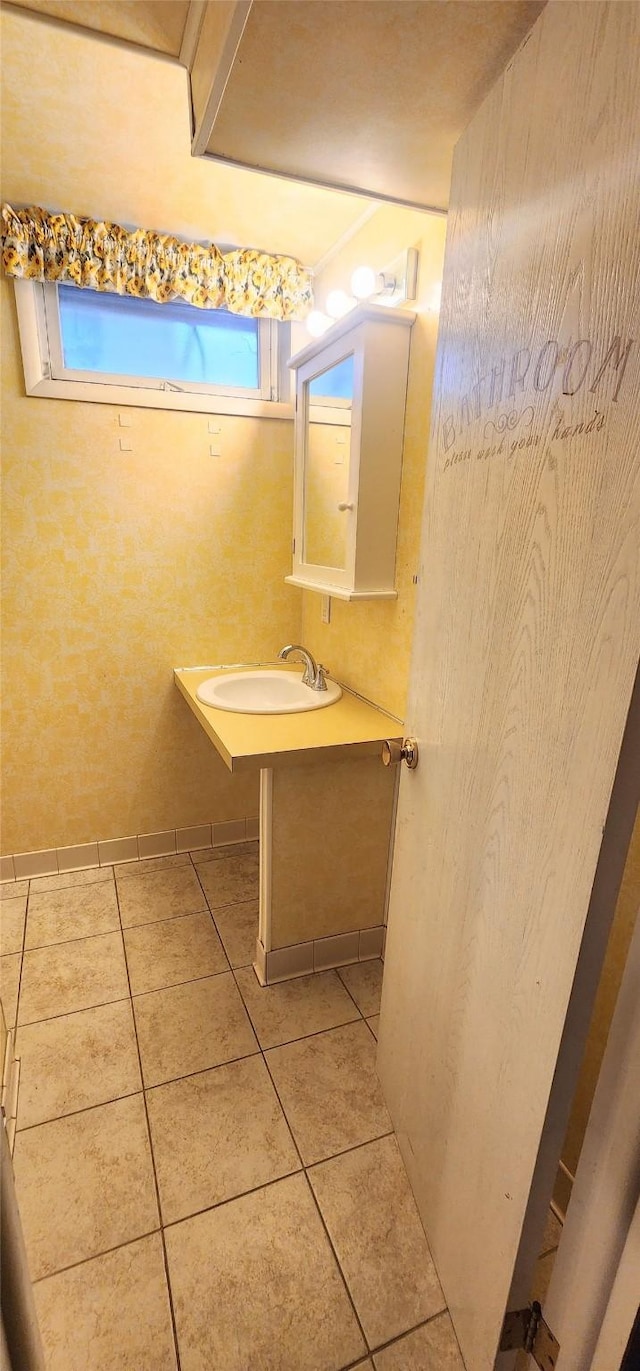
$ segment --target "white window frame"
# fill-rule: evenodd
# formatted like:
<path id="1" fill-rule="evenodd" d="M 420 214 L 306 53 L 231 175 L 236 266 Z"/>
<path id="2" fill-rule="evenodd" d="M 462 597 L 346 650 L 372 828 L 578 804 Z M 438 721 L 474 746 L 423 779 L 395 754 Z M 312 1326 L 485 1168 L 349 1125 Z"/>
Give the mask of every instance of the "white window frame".
<path id="1" fill-rule="evenodd" d="M 208 386 L 196 383 L 175 383 L 154 378 L 113 377 L 106 374 L 77 371 L 64 367 L 61 340 L 57 284 L 15 279 L 15 292 L 26 392 L 28 396 L 102 403 L 115 405 L 268 418 L 293 418 L 292 380 L 287 365 L 289 329 L 272 320 L 259 319 L 260 388 L 252 391 Z"/>

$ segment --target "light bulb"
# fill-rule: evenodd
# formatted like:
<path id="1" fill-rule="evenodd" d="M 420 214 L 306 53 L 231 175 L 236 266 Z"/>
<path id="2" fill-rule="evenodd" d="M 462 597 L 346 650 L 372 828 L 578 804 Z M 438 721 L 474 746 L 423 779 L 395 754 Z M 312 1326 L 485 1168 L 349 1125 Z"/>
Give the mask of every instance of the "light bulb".
<path id="1" fill-rule="evenodd" d="M 365 265 L 357 268 L 353 273 L 351 280 L 351 289 L 354 296 L 358 299 L 365 299 L 375 293 L 377 284 L 377 273 L 370 267 Z"/>
<path id="2" fill-rule="evenodd" d="M 338 289 L 334 289 L 329 294 L 326 301 L 326 308 L 329 315 L 334 319 L 338 319 L 344 316 L 353 308 L 355 301 L 352 297 L 348 296 L 344 290 Z"/>
<path id="3" fill-rule="evenodd" d="M 321 311 L 313 309 L 306 319 L 306 326 L 308 331 L 312 337 L 320 337 L 331 326 L 331 319 Z"/>

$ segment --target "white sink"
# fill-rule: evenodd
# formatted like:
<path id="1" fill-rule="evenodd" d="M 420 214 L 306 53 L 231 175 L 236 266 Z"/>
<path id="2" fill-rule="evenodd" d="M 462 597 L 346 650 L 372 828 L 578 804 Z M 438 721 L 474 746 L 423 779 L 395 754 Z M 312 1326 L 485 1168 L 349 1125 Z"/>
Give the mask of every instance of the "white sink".
<path id="1" fill-rule="evenodd" d="M 196 696 L 200 702 L 225 711 L 258 714 L 283 714 L 319 709 L 335 703 L 342 695 L 341 686 L 327 679 L 327 690 L 318 692 L 302 683 L 302 673 L 265 669 L 256 669 L 251 671 L 228 672 L 208 679 L 197 687 Z"/>

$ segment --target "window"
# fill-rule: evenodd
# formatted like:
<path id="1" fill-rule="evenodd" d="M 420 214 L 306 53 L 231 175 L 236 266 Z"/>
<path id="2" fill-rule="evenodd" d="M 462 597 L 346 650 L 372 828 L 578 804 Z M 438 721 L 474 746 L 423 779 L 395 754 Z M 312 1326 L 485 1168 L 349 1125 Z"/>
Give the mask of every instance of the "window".
<path id="1" fill-rule="evenodd" d="M 103 293 L 72 286 L 15 281 L 27 394 L 139 406 L 282 417 L 291 415 L 289 374 L 286 365 L 290 342 L 290 328 L 287 324 L 235 315 L 223 310 L 202 310 L 180 301 L 162 305 L 147 299 Z"/>
<path id="2" fill-rule="evenodd" d="M 45 299 L 48 335 L 55 348 L 55 375 L 61 380 L 66 375 L 74 379 L 109 378 L 126 383 L 168 382 L 245 391 L 254 396 L 260 395 L 259 321 L 219 310 L 206 311 L 180 302 L 162 306 L 154 301 L 60 285 L 57 291 L 57 310 L 51 296 Z"/>

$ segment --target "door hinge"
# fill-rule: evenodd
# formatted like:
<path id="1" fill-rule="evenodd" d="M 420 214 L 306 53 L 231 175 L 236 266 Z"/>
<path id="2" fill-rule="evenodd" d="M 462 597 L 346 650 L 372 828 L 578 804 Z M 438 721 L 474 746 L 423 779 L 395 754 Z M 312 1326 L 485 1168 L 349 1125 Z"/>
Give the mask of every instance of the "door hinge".
<path id="1" fill-rule="evenodd" d="M 530 1354 L 541 1371 L 551 1371 L 555 1368 L 560 1348 L 559 1343 L 544 1320 L 539 1302 L 535 1301 L 529 1307 L 506 1314 L 503 1325 L 499 1351 L 524 1350 Z"/>

